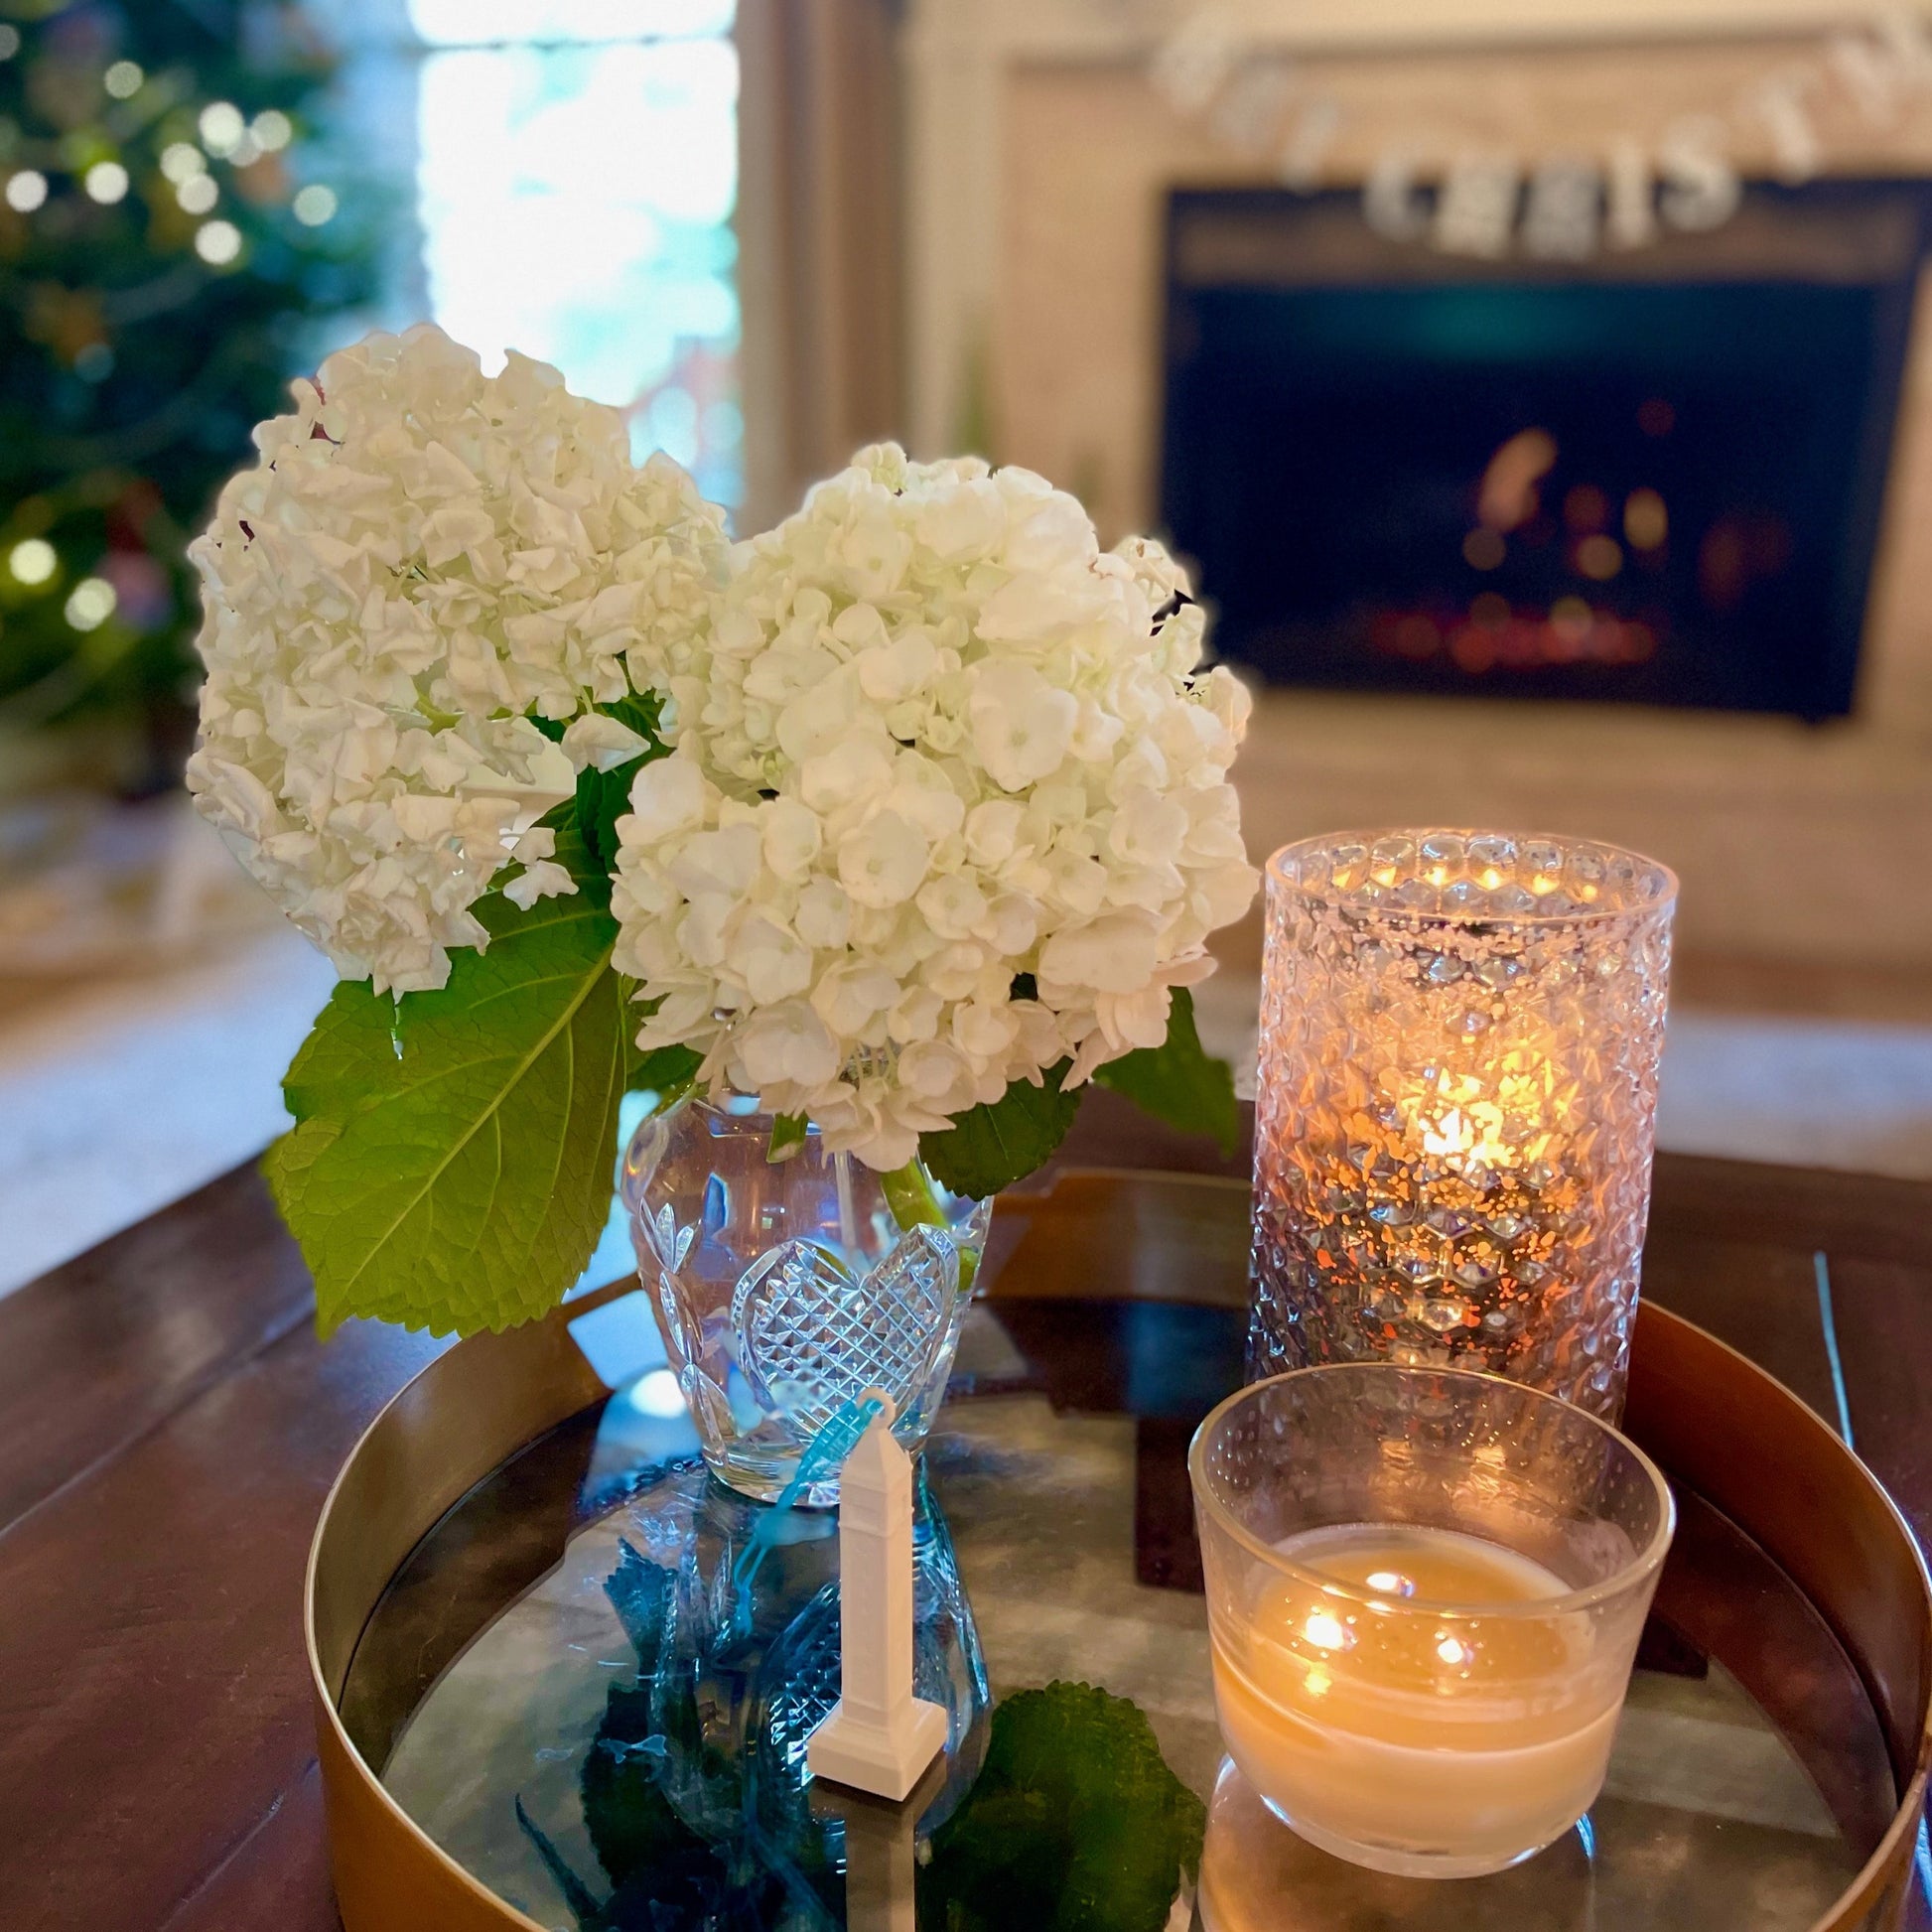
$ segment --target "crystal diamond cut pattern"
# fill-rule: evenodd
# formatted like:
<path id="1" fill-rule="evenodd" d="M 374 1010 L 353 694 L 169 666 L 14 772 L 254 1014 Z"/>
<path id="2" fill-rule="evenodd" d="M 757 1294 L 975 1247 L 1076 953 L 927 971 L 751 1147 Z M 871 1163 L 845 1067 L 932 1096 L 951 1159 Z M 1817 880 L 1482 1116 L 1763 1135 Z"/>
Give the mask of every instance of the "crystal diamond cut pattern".
<path id="1" fill-rule="evenodd" d="M 843 1403 L 879 1388 L 901 1410 L 926 1378 L 956 1298 L 959 1268 L 957 1247 L 949 1233 L 915 1225 L 875 1269 L 857 1274 L 821 1243 L 795 1238 L 768 1252 L 744 1273 L 733 1295 L 732 1315 L 741 1363 L 761 1403 L 788 1424 L 803 1448 Z"/>

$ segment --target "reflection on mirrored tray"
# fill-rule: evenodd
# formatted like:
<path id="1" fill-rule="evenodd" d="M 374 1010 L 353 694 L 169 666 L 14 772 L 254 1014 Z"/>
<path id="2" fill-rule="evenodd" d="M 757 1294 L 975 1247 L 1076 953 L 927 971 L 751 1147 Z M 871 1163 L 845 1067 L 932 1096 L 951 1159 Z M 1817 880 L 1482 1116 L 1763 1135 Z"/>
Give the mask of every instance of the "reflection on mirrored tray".
<path id="1" fill-rule="evenodd" d="M 1036 1394 L 953 1400 L 928 1448 L 915 1504 L 916 1691 L 948 1711 L 948 1748 L 902 1810 L 809 1781 L 803 1741 L 836 1697 L 839 1618 L 835 1517 L 797 1512 L 746 1589 L 733 1569 L 759 1510 L 706 1476 L 684 1424 L 619 1394 L 525 1450 L 465 1499 L 415 1553 L 370 1620 L 344 1691 L 344 1719 L 396 1801 L 448 1852 L 502 1898 L 556 1932 L 679 1932 L 680 1928 L 900 1927 L 965 1932 L 1056 1921 L 1111 1932 L 1455 1932 L 1726 1927 L 1726 1932 L 1802 1932 L 1843 1892 L 1887 1821 L 1891 1787 L 1880 1740 L 1846 1660 L 1807 1604 L 1721 1517 L 1691 1502 L 1630 1696 L 1604 1793 L 1581 1828 L 1529 1863 L 1489 1879 L 1432 1882 L 1384 1877 L 1332 1860 L 1289 1833 L 1221 1759 L 1200 1597 L 1136 1582 L 1136 1526 L 1185 1485 L 1136 1460 L 1180 1449 L 1121 1416 L 1058 1415 Z M 1717 1581 L 1749 1587 L 1750 1629 L 1726 1621 Z M 1096 1694 L 1016 1695 L 1052 1683 L 1095 1685 Z"/>

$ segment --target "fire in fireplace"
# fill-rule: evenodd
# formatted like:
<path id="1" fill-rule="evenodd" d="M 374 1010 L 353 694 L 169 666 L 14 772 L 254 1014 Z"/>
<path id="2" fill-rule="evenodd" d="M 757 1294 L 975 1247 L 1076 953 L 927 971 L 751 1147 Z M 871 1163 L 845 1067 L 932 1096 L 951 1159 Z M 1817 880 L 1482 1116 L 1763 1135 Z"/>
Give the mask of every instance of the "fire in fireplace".
<path id="1" fill-rule="evenodd" d="M 1849 712 L 1918 272 L 1932 229 L 1932 190 L 1911 181 L 1833 181 L 1796 189 L 1754 187 L 1727 227 L 1579 264 L 1465 262 L 1368 230 L 1352 198 L 1269 190 L 1178 191 L 1170 198 L 1163 496 L 1165 522 L 1218 613 L 1220 650 L 1283 684 L 1496 694 L 1772 711 L 1818 719 Z"/>

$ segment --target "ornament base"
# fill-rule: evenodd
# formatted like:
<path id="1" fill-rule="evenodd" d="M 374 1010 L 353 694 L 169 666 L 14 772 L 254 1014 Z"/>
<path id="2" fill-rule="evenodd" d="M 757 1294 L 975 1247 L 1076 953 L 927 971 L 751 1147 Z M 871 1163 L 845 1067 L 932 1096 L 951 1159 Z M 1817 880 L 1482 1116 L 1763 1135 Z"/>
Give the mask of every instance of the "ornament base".
<path id="1" fill-rule="evenodd" d="M 807 1740 L 807 1763 L 812 1774 L 892 1801 L 902 1802 L 946 1741 L 948 1729 L 947 1712 L 936 1704 L 913 1699 L 896 1721 L 883 1724 L 848 1715 L 841 1700 Z"/>

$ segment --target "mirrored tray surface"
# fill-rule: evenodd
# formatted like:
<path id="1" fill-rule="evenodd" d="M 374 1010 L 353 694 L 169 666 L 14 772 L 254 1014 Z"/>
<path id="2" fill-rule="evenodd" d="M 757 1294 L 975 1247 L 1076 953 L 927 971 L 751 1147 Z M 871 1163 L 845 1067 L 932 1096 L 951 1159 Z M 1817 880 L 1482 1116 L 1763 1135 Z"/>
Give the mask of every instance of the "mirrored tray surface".
<path id="1" fill-rule="evenodd" d="M 350 1742 L 405 1814 L 498 1900 L 556 1932 L 681 1932 L 681 1928 L 971 1927 L 929 1843 L 970 1794 L 994 1700 L 1056 1680 L 1084 1680 L 1140 1706 L 1172 1770 L 1209 1805 L 1203 1866 L 1155 1923 L 1224 1932 L 1604 1928 L 1802 1932 L 1825 1917 L 1886 1835 L 1900 1799 L 1882 1728 L 1858 1671 L 1812 1602 L 1745 1533 L 1680 1483 L 1681 1522 L 1600 1800 L 1577 1831 L 1524 1866 L 1490 1879 L 1432 1883 L 1371 1875 L 1307 1847 L 1264 1811 L 1223 1758 L 1214 1723 L 1203 1599 L 1188 1586 L 1192 1542 L 1181 1456 L 1200 1395 L 1239 1379 L 1239 1318 L 1226 1310 L 1133 1305 L 993 1305 L 974 1309 L 956 1382 L 922 1464 L 917 1527 L 917 1690 L 949 1710 L 949 1750 L 902 1814 L 807 1780 L 803 1739 L 837 1694 L 837 1543 L 831 1514 L 798 1513 L 741 1611 L 729 1576 L 756 1509 L 705 1475 L 683 1417 L 665 1416 L 661 1376 L 621 1387 L 509 1456 L 446 1515 L 397 1573 L 362 1630 L 338 1703 Z M 1051 1363 L 1097 1346 L 1106 1365 L 1071 1406 Z M 872 1871 L 897 1862 L 911 1917 L 883 1915 Z M 988 1855 L 1011 1860 L 1018 1898 L 1040 1852 L 1019 1832 Z"/>

